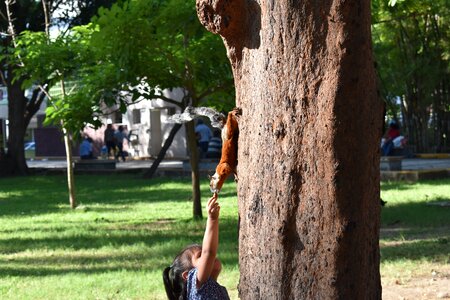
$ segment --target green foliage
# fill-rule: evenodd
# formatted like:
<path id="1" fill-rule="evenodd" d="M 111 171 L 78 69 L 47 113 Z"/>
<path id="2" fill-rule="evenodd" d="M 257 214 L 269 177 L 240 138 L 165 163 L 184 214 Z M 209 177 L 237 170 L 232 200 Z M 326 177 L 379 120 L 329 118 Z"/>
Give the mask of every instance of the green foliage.
<path id="1" fill-rule="evenodd" d="M 133 0 L 118 2 L 109 9 L 100 9 L 92 24 L 73 28 L 67 32 L 51 39 L 42 32 L 24 31 L 17 39 L 17 47 L 10 49 L 9 58 L 13 58 L 15 64 L 22 66 L 15 72 L 16 78 L 26 78 L 23 84 L 23 89 L 36 85 L 50 85 L 50 95 L 46 116 L 46 123 L 60 124 L 62 120 L 66 128 L 75 134 L 79 132 L 87 125 L 97 127 L 101 125 L 99 118 L 103 106 L 116 106 L 124 113 L 128 104 L 137 100 L 158 98 L 157 93 L 161 90 L 182 87 L 187 93 L 186 101 L 191 100 L 195 106 L 202 100 L 211 102 L 215 99 L 229 99 L 225 102 L 215 106 L 221 108 L 231 108 L 233 100 L 233 84 L 231 72 L 223 44 L 219 37 L 207 32 L 198 21 L 195 9 L 195 1 L 154 1 Z M 62 93 L 62 84 L 69 85 L 71 82 L 74 88 L 66 88 L 66 94 Z M 142 87 L 138 89 L 134 88 L 143 83 Z"/>
<path id="2" fill-rule="evenodd" d="M 214 95 L 218 98 L 232 98 L 233 88 L 233 81 L 230 66 L 225 53 L 225 49 L 220 38 L 206 31 L 198 21 L 195 9 L 195 1 L 170 0 L 166 1 L 152 1 L 134 0 L 113 5 L 110 10 L 104 9 L 99 10 L 99 15 L 93 22 L 97 29 L 92 38 L 92 47 L 96 48 L 100 57 L 109 65 L 114 66 L 116 85 L 111 81 L 105 85 L 111 90 L 123 88 L 129 86 L 135 86 L 145 80 L 147 88 L 146 93 L 141 93 L 147 100 L 155 97 L 157 90 L 181 87 L 188 93 L 188 97 L 195 101 L 210 98 Z M 104 74 L 103 65 L 99 65 L 98 73 Z"/>
<path id="3" fill-rule="evenodd" d="M 372 5 L 372 16 L 373 20 L 372 33 L 374 49 L 381 86 L 382 95 L 387 103 L 388 114 L 396 118 L 400 117 L 400 108 L 397 102 L 397 97 L 402 97 L 403 119 L 411 130 L 410 135 L 411 142 L 420 147 L 420 136 L 424 134 L 430 118 L 430 110 L 432 111 L 434 124 L 445 124 L 450 117 L 448 107 L 448 82 L 450 71 L 450 23 L 448 17 L 450 13 L 450 7 L 446 0 L 426 0 L 422 1 L 410 0 L 373 0 Z M 450 129 L 442 128 L 443 132 L 438 132 L 438 136 L 443 134 Z"/>
<path id="4" fill-rule="evenodd" d="M 63 121 L 65 128 L 77 135 L 88 123 L 97 127 L 101 125 L 100 121 L 94 117 L 100 113 L 98 103 L 88 94 L 84 94 L 83 83 L 83 78 L 89 74 L 91 68 L 97 64 L 95 57 L 89 43 L 89 39 L 93 29 L 86 26 L 79 26 L 51 40 L 44 32 L 36 32 L 24 31 L 17 38 L 15 48 L 11 48 L 10 56 L 19 67 L 15 73 L 16 78 L 26 78 L 23 82 L 23 90 L 38 85 L 44 90 L 48 90 L 46 117 L 46 123 L 58 125 Z"/>

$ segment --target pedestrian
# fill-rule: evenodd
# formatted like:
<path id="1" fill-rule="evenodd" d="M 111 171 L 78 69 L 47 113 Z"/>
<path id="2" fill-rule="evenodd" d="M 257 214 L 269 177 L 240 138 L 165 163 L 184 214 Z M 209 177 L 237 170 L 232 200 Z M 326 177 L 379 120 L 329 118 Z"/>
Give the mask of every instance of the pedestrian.
<path id="1" fill-rule="evenodd" d="M 113 156 L 115 156 L 115 148 L 114 135 L 115 131 L 112 124 L 107 124 L 107 126 L 104 132 L 104 144 L 106 145 L 107 149 L 107 155 L 108 157 L 111 156 L 111 152 L 113 152 Z"/>
<path id="2" fill-rule="evenodd" d="M 89 159 L 94 159 L 93 152 L 93 144 L 92 146 L 93 141 L 91 138 L 86 136 L 85 138 L 80 145 L 79 151 L 80 157 L 82 160 Z"/>
<path id="3" fill-rule="evenodd" d="M 208 158 L 220 158 L 221 156 L 222 142 L 221 135 L 221 131 L 219 130 L 214 130 L 213 135 L 209 142 L 207 151 L 206 156 Z"/>
<path id="4" fill-rule="evenodd" d="M 382 154 L 385 156 L 390 156 L 392 152 L 394 147 L 393 140 L 400 136 L 400 132 L 398 124 L 394 121 L 390 121 L 388 130 L 386 132 L 383 137 L 382 150 Z"/>
<path id="5" fill-rule="evenodd" d="M 114 134 L 114 140 L 116 147 L 117 145 L 118 150 L 115 157 L 116 160 L 119 160 L 119 156 L 121 157 L 123 162 L 125 162 L 125 153 L 123 150 L 123 142 L 126 138 L 129 143 L 129 139 L 127 135 L 124 131 L 124 128 L 121 124 L 118 128 L 118 129 Z"/>
<path id="6" fill-rule="evenodd" d="M 208 149 L 209 140 L 210 140 L 212 136 L 212 132 L 210 128 L 206 125 L 204 123 L 202 119 L 197 120 L 197 125 L 195 128 L 195 132 L 197 136 L 198 144 L 199 147 L 201 151 L 200 156 L 204 157 Z"/>

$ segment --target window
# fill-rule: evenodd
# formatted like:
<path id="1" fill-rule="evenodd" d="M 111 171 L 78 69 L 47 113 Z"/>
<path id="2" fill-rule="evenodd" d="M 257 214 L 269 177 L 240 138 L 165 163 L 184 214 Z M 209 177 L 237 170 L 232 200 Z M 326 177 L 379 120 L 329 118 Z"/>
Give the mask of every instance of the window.
<path id="1" fill-rule="evenodd" d="M 132 112 L 132 120 L 133 124 L 140 124 L 141 122 L 141 113 L 140 109 L 134 109 Z"/>
<path id="2" fill-rule="evenodd" d="M 167 107 L 167 112 L 168 116 L 172 116 L 173 115 L 176 113 L 176 108 L 174 107 Z"/>
<path id="3" fill-rule="evenodd" d="M 122 123 L 122 114 L 120 110 L 119 110 L 115 112 L 114 115 L 114 123 Z"/>

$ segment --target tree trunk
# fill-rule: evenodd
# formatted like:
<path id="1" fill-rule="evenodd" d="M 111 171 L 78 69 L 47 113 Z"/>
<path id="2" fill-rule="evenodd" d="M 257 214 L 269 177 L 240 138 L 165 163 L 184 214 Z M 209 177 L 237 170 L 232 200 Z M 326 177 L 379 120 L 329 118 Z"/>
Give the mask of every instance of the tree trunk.
<path id="1" fill-rule="evenodd" d="M 200 192 L 199 173 L 199 157 L 197 145 L 194 124 L 193 120 L 190 122 L 186 123 L 187 139 L 188 146 L 190 159 L 191 170 L 192 188 L 193 212 L 193 218 L 202 218 L 201 196 Z"/>
<path id="2" fill-rule="evenodd" d="M 158 155 L 156 159 L 152 164 L 149 170 L 144 173 L 144 178 L 152 178 L 156 171 L 160 163 L 164 158 L 167 151 L 171 145 L 177 132 L 178 132 L 182 125 L 183 124 L 175 124 L 171 130 L 168 137 L 165 141 L 163 146 Z"/>
<path id="3" fill-rule="evenodd" d="M 74 171 L 74 167 L 72 151 L 72 141 L 71 134 L 64 128 L 64 124 L 65 123 L 61 122 L 64 136 L 64 142 L 66 151 L 67 173 L 68 190 L 69 194 L 69 199 L 70 207 L 73 209 L 77 207 L 76 194 L 75 194 Z"/>
<path id="4" fill-rule="evenodd" d="M 8 151 L 0 163 L 1 174 L 5 176 L 16 175 L 26 175 L 28 172 L 28 168 L 26 162 L 24 148 L 24 136 L 28 124 L 25 121 L 25 111 L 27 100 L 24 95 L 24 91 L 21 87 L 22 81 L 17 79 L 13 84 L 12 80 L 13 76 L 12 69 L 10 69 L 10 73 L 7 79 L 8 89 L 8 108 L 9 130 L 9 134 L 7 144 Z"/>
<path id="5" fill-rule="evenodd" d="M 239 259 L 240 271 L 239 296 L 244 299 L 381 299 L 381 290 L 379 267 L 379 223 L 380 216 L 379 193 L 379 143 L 381 136 L 382 103 L 377 98 L 376 81 L 371 50 L 370 25 L 370 0 L 350 1 L 338 0 L 310 1 L 196 0 L 199 19 L 207 28 L 223 37 L 233 69 L 235 79 L 237 104 L 244 111 L 240 121 L 238 183 L 239 215 Z"/>
<path id="6" fill-rule="evenodd" d="M 64 137 L 64 141 L 66 153 L 67 171 L 67 181 L 68 185 L 69 199 L 70 207 L 74 210 L 77 206 L 74 178 L 74 167 L 72 151 L 72 135 L 70 131 L 66 128 L 64 120 L 61 120 L 61 126 L 63 133 Z M 60 79 L 61 90 L 61 94 L 64 99 L 66 96 L 65 84 L 64 79 Z"/>

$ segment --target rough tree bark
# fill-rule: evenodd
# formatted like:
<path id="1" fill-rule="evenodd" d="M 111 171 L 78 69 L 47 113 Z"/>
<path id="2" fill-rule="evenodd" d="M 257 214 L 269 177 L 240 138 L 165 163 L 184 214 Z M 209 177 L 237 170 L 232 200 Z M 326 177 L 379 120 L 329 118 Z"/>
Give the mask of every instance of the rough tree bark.
<path id="1" fill-rule="evenodd" d="M 25 121 L 26 99 L 21 87 L 22 81 L 18 80 L 13 82 L 13 72 L 7 77 L 8 95 L 9 136 L 7 143 L 8 150 L 5 157 L 0 160 L 0 176 L 20 175 L 26 175 L 28 172 L 28 168 L 26 162 L 24 148 L 24 138 L 27 124 Z M 14 71 L 11 68 L 10 71 Z"/>
<path id="2" fill-rule="evenodd" d="M 382 105 L 377 96 L 370 37 L 370 1 L 326 0 L 322 1 L 224 0 L 197 0 L 197 9 L 200 21 L 209 30 L 222 36 L 233 68 L 236 88 L 236 104 L 244 110 L 240 123 L 238 189 L 240 228 L 239 237 L 239 255 L 240 273 L 239 294 L 242 299 L 381 299 L 379 267 L 379 143 L 382 120 Z"/>

